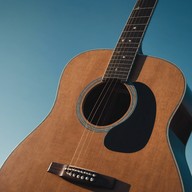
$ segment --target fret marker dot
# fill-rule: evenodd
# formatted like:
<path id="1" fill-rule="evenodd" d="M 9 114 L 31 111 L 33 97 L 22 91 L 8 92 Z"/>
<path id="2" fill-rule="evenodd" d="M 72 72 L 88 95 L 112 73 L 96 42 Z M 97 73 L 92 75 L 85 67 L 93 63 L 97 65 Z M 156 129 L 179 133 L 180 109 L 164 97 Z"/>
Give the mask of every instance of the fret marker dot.
<path id="1" fill-rule="evenodd" d="M 119 70 L 117 69 L 119 68 L 115 68 L 115 71 Z"/>
<path id="2" fill-rule="evenodd" d="M 138 27 L 133 27 L 134 30 L 138 29 L 136 28 Z"/>
<path id="3" fill-rule="evenodd" d="M 120 40 L 123 42 L 126 40 L 124 39 Z"/>
<path id="4" fill-rule="evenodd" d="M 123 56 L 123 60 L 124 59 L 127 57 Z"/>
<path id="5" fill-rule="evenodd" d="M 132 40 L 129 40 L 129 42 L 132 42 Z"/>

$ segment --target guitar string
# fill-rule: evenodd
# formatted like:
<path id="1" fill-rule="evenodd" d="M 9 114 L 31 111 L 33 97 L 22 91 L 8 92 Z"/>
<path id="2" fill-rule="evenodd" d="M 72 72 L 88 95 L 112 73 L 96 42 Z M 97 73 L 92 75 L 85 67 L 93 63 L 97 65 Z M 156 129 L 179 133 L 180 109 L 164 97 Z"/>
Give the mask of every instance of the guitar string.
<path id="1" fill-rule="evenodd" d="M 86 152 L 89 145 L 91 141 L 93 133 L 93 132 L 94 131 L 89 131 L 86 136 L 86 140 L 85 138 L 84 143 L 82 146 L 81 151 L 83 150 L 85 144 L 89 134 L 89 132 L 91 132 L 91 137 L 88 143 L 88 146 L 86 148 L 85 152 Z M 80 144 L 81 142 L 84 134 L 83 132 L 81 139 L 80 140 Z M 77 159 L 78 160 L 81 153 L 82 152 L 80 152 Z M 94 117 L 93 115 L 92 120 Z M 91 118 L 91 113 L 90 116 Z M 107 85 L 107 84 L 106 83 L 106 85 Z M 115 86 L 114 85 L 114 87 L 115 87 Z M 104 92 L 104 89 L 103 90 Z M 101 95 L 102 95 L 102 94 L 101 93 Z M 102 102 L 102 101 L 101 100 L 101 102 Z M 103 108 L 103 110 L 104 110 L 104 109 Z M 95 113 L 96 113 L 96 112 L 95 111 Z M 101 115 L 102 115 L 102 114 L 101 113 Z M 98 121 L 99 123 L 99 120 Z M 77 146 L 77 148 L 78 148 L 78 147 Z M 72 159 L 73 161 L 73 158 Z M 71 162 L 72 164 L 72 161 Z"/>
<path id="2" fill-rule="evenodd" d="M 104 150 L 103 145 L 102 143 L 102 148 L 100 148 L 98 156 L 99 161 L 96 167 L 97 171 L 99 167 L 102 167 L 103 160 L 102 162 L 103 158 L 104 160 L 103 154 L 104 156 L 104 152 L 105 148 Z M 122 45 L 120 45 L 120 52 L 123 52 L 129 48 L 129 44 L 127 47 L 125 43 L 124 45 L 124 41 Z M 124 31 L 129 31 L 130 27 L 130 23 L 131 24 L 134 24 L 134 18 L 131 23 L 129 21 L 129 19 L 125 27 Z M 136 13 L 132 12 L 131 16 L 137 16 Z M 121 64 L 120 62 L 118 65 L 117 63 L 117 69 Z M 121 36 L 123 35 L 121 35 L 120 39 L 123 38 L 125 38 Z M 136 5 L 137 4 L 135 4 L 134 9 Z M 132 31 L 131 32 L 132 34 Z"/>
<path id="3" fill-rule="evenodd" d="M 99 150 L 99 153 L 100 151 L 101 155 L 98 156 L 101 156 L 103 155 L 103 150 Z M 100 164 L 102 161 L 99 161 Z M 89 144 L 91 140 L 92 139 L 90 139 Z M 93 135 L 92 133 L 91 135 Z M 101 159 L 103 159 L 102 157 Z M 99 164 L 98 165 L 99 167 Z"/>
<path id="4" fill-rule="evenodd" d="M 76 164 L 81 154 L 87 139 L 89 135 L 89 132 L 87 132 L 86 137 L 84 140 L 84 142 L 82 146 L 76 161 Z M 86 151 L 89 145 L 89 144 L 91 141 L 91 140 L 90 138 L 88 145 L 88 146 L 87 146 L 85 151 Z M 93 131 L 91 134 L 91 139 L 93 135 Z M 92 118 L 93 119 L 95 115 L 94 114 Z M 97 110 L 96 110 L 95 114 L 96 114 Z M 79 141 L 82 141 L 82 137 L 81 140 Z M 100 104 L 102 102 L 101 100 Z M 95 109 L 91 110 L 94 111 L 94 110 Z M 91 113 L 90 116 L 91 118 Z M 102 94 L 101 93 L 101 95 L 102 95 Z M 98 106 L 98 108 L 99 108 L 99 107 Z M 101 115 L 102 115 L 102 114 L 101 113 Z M 91 121 L 92 121 L 92 120 L 91 119 Z M 98 124 L 98 123 L 97 122 L 97 124 Z"/>
<path id="5" fill-rule="evenodd" d="M 102 114 L 101 113 L 101 115 L 102 115 Z M 98 121 L 99 121 L 99 120 L 98 119 Z M 89 141 L 89 143 L 90 143 L 90 142 Z"/>
<path id="6" fill-rule="evenodd" d="M 111 84 L 111 82 L 109 79 L 102 91 L 93 108 L 88 118 L 88 121 L 91 122 L 92 122 L 93 119 L 98 109 L 101 104 L 107 93 L 110 88 Z M 76 160 L 75 163 L 76 164 L 77 164 L 81 155 L 87 140 L 89 135 L 92 134 L 90 135 L 94 134 L 94 131 L 92 131 L 88 130 L 87 133 L 86 137 L 81 145 L 82 145 Z M 94 112 L 92 119 L 91 117 L 93 112 Z M 105 93 L 103 94 L 105 95 L 101 98 L 102 94 Z M 97 103 L 100 102 L 99 105 L 97 106 Z M 95 106 L 96 107 L 97 107 L 96 109 L 94 113 Z M 86 126 L 89 124 L 87 123 L 85 126 Z M 106 87 L 107 89 L 105 92 Z M 101 101 L 100 101 L 100 97 L 101 99 Z M 107 86 L 108 85 L 110 86 Z"/>
<path id="7" fill-rule="evenodd" d="M 99 159 L 96 169 L 98 170 L 99 167 L 103 167 L 101 166 L 102 162 L 103 158 L 104 160 L 103 154 L 104 156 L 104 150 L 103 145 L 102 143 L 102 147 L 99 151 L 98 149 L 99 153 L 98 157 L 101 157 L 96 159 Z M 147 21 L 144 29 L 143 30 L 143 34 L 145 31 L 148 23 Z M 147 16 L 149 16 L 148 21 L 149 21 L 150 17 L 152 13 L 152 10 L 151 13 Z M 123 47 L 121 48 L 123 49 L 127 49 L 127 47 L 125 46 Z M 139 12 L 138 11 L 138 15 L 134 15 L 132 16 L 137 16 L 141 13 Z M 129 25 L 127 25 L 128 30 L 129 29 Z M 130 24 L 133 24 L 134 23 L 132 19 L 132 23 Z M 139 44 L 137 45 L 140 45 L 140 41 Z M 145 13 L 146 15 L 146 10 Z M 137 50 L 136 53 L 138 52 Z M 140 6 L 142 6 L 141 4 Z"/>
<path id="8" fill-rule="evenodd" d="M 105 150 L 100 150 L 102 151 L 98 150 L 99 152 L 98 156 L 102 157 L 103 154 L 104 156 L 103 151 Z M 99 161 L 100 162 L 96 165 L 100 166 L 98 165 L 102 163 L 102 161 Z M 85 128 L 84 131 L 86 130 Z M 102 159 L 104 158 L 99 158 Z M 46 174 L 45 172 L 44 175 Z M 159 133 L 159 132 L 158 131 L 158 133 Z M 155 148 L 154 149 L 155 151 Z M 157 153 L 157 150 L 156 151 Z"/>
<path id="9" fill-rule="evenodd" d="M 108 100 L 107 98 L 106 104 L 105 104 L 103 109 L 100 115 L 100 117 L 97 122 L 97 126 L 99 122 L 104 110 L 105 110 L 106 106 L 113 91 L 113 90 L 115 87 L 118 80 L 115 82 L 115 84 L 110 94 Z M 86 152 L 91 142 L 92 137 L 94 133 L 91 133 L 91 137 L 85 150 L 84 153 L 86 156 Z M 94 114 L 92 118 L 93 119 L 94 118 Z M 120 64 L 116 65 L 119 66 L 119 65 Z M 99 151 L 101 151 L 100 149 Z M 136 15 L 135 14 L 135 16 L 136 16 Z M 123 46 L 123 48 L 124 48 L 124 47 Z M 96 113 L 96 112 L 95 111 L 95 113 Z"/>
<path id="10" fill-rule="evenodd" d="M 114 91 L 116 85 L 118 81 L 116 80 L 115 79 L 114 85 L 111 90 L 109 94 L 109 96 L 106 92 L 106 96 L 108 96 L 106 99 L 108 100 L 106 101 L 102 110 L 100 114 L 100 116 L 97 121 L 96 125 L 98 125 L 103 112 L 104 109 L 105 111 L 106 106 L 109 101 L 111 96 Z M 91 142 L 92 142 L 96 143 L 91 145 L 93 146 L 96 146 L 97 144 L 97 139 L 92 140 L 92 136 L 95 135 L 97 136 L 95 137 L 99 136 L 99 134 L 100 134 L 100 136 L 101 138 L 101 133 L 97 133 L 96 133 L 93 131 L 92 130 L 91 137 L 89 140 L 89 143 L 88 143 L 86 148 L 84 152 L 84 155 L 87 156 L 91 154 L 87 153 L 87 149 L 89 148 Z M 100 148 L 98 145 L 97 149 L 98 147 L 98 151 L 103 151 L 99 149 L 103 146 L 103 142 Z M 93 119 L 96 113 L 96 111 L 92 118 Z M 89 166 L 88 165 L 89 161 L 87 161 L 88 163 L 85 165 Z M 102 135 L 106 134 L 102 132 Z M 111 84 L 113 85 L 113 81 Z"/>
<path id="11" fill-rule="evenodd" d="M 90 139 L 87 146 L 86 145 L 86 149 L 88 149 L 89 144 L 91 141 L 91 139 L 93 135 L 95 132 L 93 131 L 88 131 L 88 133 L 82 145 L 82 147 L 79 153 L 77 158 L 76 163 L 77 164 L 78 159 L 79 161 L 80 155 L 82 155 L 85 144 L 87 141 L 87 139 Z M 100 98 L 101 98 L 100 104 L 99 105 L 100 105 L 103 100 L 105 97 L 107 93 L 110 88 L 110 87 L 112 84 L 110 80 L 109 79 L 105 86 L 101 94 L 99 95 L 102 96 L 102 95 L 105 90 L 106 86 L 107 88 L 106 92 L 105 92 L 103 97 L 102 98 L 100 96 L 99 99 L 96 101 L 98 102 Z M 95 115 L 96 114 L 99 107 L 97 107 L 97 110 L 96 108 L 95 113 L 94 110 L 94 109 L 93 107 L 91 114 L 90 112 L 89 118 L 88 118 L 91 123 Z M 88 137 L 90 134 L 91 136 L 90 138 Z M 92 116 L 93 111 L 94 113 L 94 114 Z M 93 106 L 96 107 L 97 105 Z M 93 116 L 92 118 L 90 117 Z"/>
<path id="12" fill-rule="evenodd" d="M 83 134 L 82 134 L 79 142 L 72 158 L 70 162 L 70 166 L 72 164 L 73 160 L 74 160 L 79 148 L 82 147 L 79 145 L 81 145 L 84 135 L 86 134 L 85 138 L 86 137 L 87 139 L 87 136 L 90 131 L 87 127 L 88 123 L 86 123 L 85 128 L 87 129 L 84 129 Z M 108 84 L 106 84 L 103 89 L 99 97 L 98 98 L 98 99 L 95 104 L 88 118 L 89 120 L 91 115 L 91 114 L 96 106 L 97 104 L 97 103 L 101 97 L 107 85 Z"/>
<path id="13" fill-rule="evenodd" d="M 93 112 L 96 105 L 95 105 L 91 113 L 90 112 L 90 117 L 89 115 L 88 122 L 90 118 L 92 114 L 92 112 Z M 86 141 L 87 137 L 88 137 L 89 133 L 87 133 L 86 138 L 84 141 Z M 102 95 L 102 94 L 105 89 L 105 86 L 104 88 L 100 96 Z M 80 152 L 77 159 L 78 161 L 80 154 L 82 152 Z M 91 136 L 91 138 L 93 134 L 91 130 L 91 134 L 90 132 Z M 94 114 L 93 116 L 92 120 L 94 118 Z M 83 146 L 86 144 L 84 142 Z M 101 97 L 99 97 L 98 102 L 100 98 Z M 83 147 L 82 147 L 81 151 L 82 151 Z M 90 123 L 92 121 L 91 119 Z M 107 83 L 106 86 L 108 85 Z M 102 101 L 101 99 L 101 101 L 100 104 Z M 96 109 L 96 111 L 95 114 L 97 111 Z M 109 86 L 109 88 L 110 88 L 110 87 Z M 96 103 L 97 105 L 97 102 Z M 99 107 L 98 106 L 98 108 L 99 108 Z M 90 144 L 90 141 L 89 142 Z M 73 157 L 73 159 L 74 159 L 74 158 Z"/>
<path id="14" fill-rule="evenodd" d="M 102 91 L 95 104 L 88 118 L 87 119 L 88 122 L 92 122 L 92 121 L 94 117 L 97 112 L 98 109 L 105 97 L 105 96 L 110 88 L 112 82 L 109 80 L 111 79 L 107 80 L 108 81 L 105 85 Z M 79 148 L 81 147 L 79 154 L 76 156 L 78 156 L 75 162 L 75 164 L 77 164 L 77 160 L 78 161 L 81 154 L 84 146 L 89 135 L 91 134 L 91 138 L 92 138 L 94 131 L 89 131 L 87 130 L 87 135 L 86 133 L 85 139 L 83 143 L 83 145 L 81 141 L 82 141 L 82 137 L 80 141 L 79 145 L 78 149 Z M 103 97 L 102 99 L 101 97 L 102 96 L 107 86 L 107 89 Z M 71 162 L 72 164 L 72 160 L 73 161 L 75 157 L 74 157 L 73 157 Z M 100 101 L 99 105 L 97 106 L 97 103 Z M 95 115 L 94 113 L 92 116 L 93 111 L 94 112 L 95 109 Z M 88 123 L 84 126 L 87 128 L 86 126 L 88 125 Z M 75 155 L 74 156 L 76 155 L 77 151 L 76 149 Z M 95 108 L 95 107 L 97 107 L 96 111 Z M 82 148 L 80 145 L 81 144 L 82 144 Z M 88 148 L 89 144 L 88 146 L 85 148 Z M 84 131 L 85 133 L 86 128 Z M 91 115 L 92 117 L 92 118 L 91 120 Z M 101 102 L 100 99 L 101 98 Z M 82 136 L 83 138 L 83 135 Z M 90 141 L 89 142 L 90 144 Z"/>
<path id="15" fill-rule="evenodd" d="M 75 164 L 77 164 L 77 162 L 79 159 L 81 152 L 82 154 L 83 146 L 84 146 L 90 131 L 87 131 L 87 133 L 85 137 L 87 138 L 85 140 L 84 138 L 84 143 L 83 143 L 79 153 L 76 160 Z M 95 105 L 92 110 L 88 118 L 88 120 L 89 120 L 92 114 L 92 112 L 93 112 L 96 105 L 102 95 L 102 93 L 103 93 L 105 89 L 108 84 L 106 82 L 106 84 L 97 101 L 95 104 Z M 80 145 L 82 142 L 81 142 L 84 135 L 85 129 L 84 130 L 84 131 L 77 148 L 73 157 L 70 164 L 72 164 L 73 161 Z M 90 135 L 91 133 L 91 137 L 92 139 L 93 134 L 93 131 L 91 131 Z M 88 142 L 90 143 L 91 140 Z M 87 148 L 89 146 L 88 144 Z M 86 128 L 86 125 L 85 126 Z"/>
<path id="16" fill-rule="evenodd" d="M 98 168 L 102 167 L 103 160 L 102 162 L 103 158 L 102 159 L 104 152 L 105 149 L 106 151 L 104 144 L 102 143 L 104 142 L 100 143 L 100 147 L 98 147 L 98 151 L 99 153 L 97 155 L 97 159 L 99 160 L 96 166 L 96 170 L 98 170 Z M 106 106 L 109 101 L 110 97 L 112 94 L 112 93 L 115 94 L 113 93 L 115 92 L 111 91 L 110 95 L 103 109 L 104 111 L 106 107 Z M 117 79 L 114 85 L 113 90 L 114 90 L 116 85 L 117 85 L 118 81 Z M 104 133 L 103 135 L 103 139 L 104 139 L 107 133 Z M 117 93 L 116 91 L 117 94 L 119 90 L 119 86 L 117 86 Z"/>
<path id="17" fill-rule="evenodd" d="M 101 115 L 102 115 L 102 114 L 101 113 Z M 99 121 L 99 120 L 98 119 L 98 121 Z"/>
<path id="18" fill-rule="evenodd" d="M 89 131 L 87 127 L 88 125 L 88 121 L 85 126 L 85 128 L 78 144 L 74 154 L 71 160 L 70 165 L 72 164 L 74 160 L 76 155 L 78 156 L 80 155 L 77 155 L 78 151 L 79 150 L 81 151 L 83 149 L 79 149 L 80 147 L 83 148 L 81 147 L 82 141 L 84 144 L 85 140 L 83 141 L 83 138 L 85 134 L 86 134 L 85 138 L 86 136 L 86 139 L 91 131 L 90 130 Z M 95 108 L 97 104 L 97 103 L 101 97 L 104 91 L 107 86 L 107 82 L 103 89 L 98 98 L 98 99 L 95 104 L 88 118 L 89 120 L 91 116 L 91 115 L 93 112 L 93 111 Z M 78 163 L 77 162 L 77 159 L 76 162 L 74 164 Z"/>
<path id="19" fill-rule="evenodd" d="M 92 132 L 91 136 L 91 138 L 93 134 Z M 84 142 L 83 146 L 86 144 Z M 91 118 L 91 113 L 90 116 Z M 93 117 L 94 119 L 94 114 Z M 95 111 L 95 113 L 96 113 L 96 112 Z M 87 137 L 86 136 L 86 138 L 87 138 Z M 86 140 L 85 141 L 86 143 Z M 90 144 L 90 141 L 89 142 Z M 84 147 L 82 147 L 82 148 L 83 148 Z M 80 156 L 80 155 L 79 154 L 79 156 Z"/>

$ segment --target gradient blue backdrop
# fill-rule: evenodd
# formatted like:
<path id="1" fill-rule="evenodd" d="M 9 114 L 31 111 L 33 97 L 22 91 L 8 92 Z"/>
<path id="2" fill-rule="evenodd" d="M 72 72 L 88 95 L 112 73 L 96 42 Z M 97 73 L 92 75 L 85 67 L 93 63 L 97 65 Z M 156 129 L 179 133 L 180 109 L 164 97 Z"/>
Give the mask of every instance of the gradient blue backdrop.
<path id="1" fill-rule="evenodd" d="M 114 48 L 115 45 L 127 19 L 134 5 L 135 0 L 99 0 L 101 1 L 89 0 L 0 0 L 0 167 L 11 152 L 35 127 L 42 122 L 52 108 L 54 102 L 61 73 L 68 61 L 76 55 L 86 50 L 102 48 Z M 192 63 L 191 59 L 192 49 L 192 40 L 191 36 L 192 28 L 192 0 L 187 0 L 183 1 L 177 0 L 173 1 L 159 0 L 158 6 L 156 10 L 143 42 L 143 50 L 144 54 L 150 55 L 166 59 L 176 64 L 184 73 L 190 87 L 192 88 Z M 192 170 L 192 136 L 188 142 L 187 153 L 187 159 Z"/>

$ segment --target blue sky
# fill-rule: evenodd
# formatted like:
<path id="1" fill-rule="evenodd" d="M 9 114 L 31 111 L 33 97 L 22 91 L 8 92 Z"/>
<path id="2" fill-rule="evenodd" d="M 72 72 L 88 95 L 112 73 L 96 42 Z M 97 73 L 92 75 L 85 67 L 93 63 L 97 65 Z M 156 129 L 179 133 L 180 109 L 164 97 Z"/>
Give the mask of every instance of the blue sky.
<path id="1" fill-rule="evenodd" d="M 55 98 L 60 77 L 63 69 L 70 59 L 80 53 L 91 49 L 108 48 L 114 48 L 126 21 L 134 5 L 135 0 L 104 0 L 100 1 L 86 0 L 16 0 L 0 0 L 0 86 L 1 90 L 0 97 L 0 167 L 6 158 L 17 145 L 36 127 L 42 122 L 52 108 Z M 192 27 L 192 14 L 191 10 L 192 2 L 189 0 L 181 1 L 177 0 L 175 1 L 159 0 L 158 6 L 153 17 L 144 39 L 143 44 L 143 50 L 144 54 L 150 55 L 163 58 L 176 64 L 184 73 L 190 87 L 192 88 L 192 63 L 191 59 L 192 41 L 191 35 Z M 192 170 L 192 136 L 187 147 L 187 156 Z"/>

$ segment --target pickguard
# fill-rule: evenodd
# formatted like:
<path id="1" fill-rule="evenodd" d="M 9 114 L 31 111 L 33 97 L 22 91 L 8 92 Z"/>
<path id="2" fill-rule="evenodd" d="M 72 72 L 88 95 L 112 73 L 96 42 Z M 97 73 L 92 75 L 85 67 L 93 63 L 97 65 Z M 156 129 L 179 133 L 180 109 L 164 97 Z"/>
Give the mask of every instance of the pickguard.
<path id="1" fill-rule="evenodd" d="M 134 85 L 137 91 L 137 105 L 134 111 L 130 117 L 125 120 L 125 121 L 111 129 L 110 129 L 105 138 L 104 143 L 107 148 L 113 151 L 128 153 L 131 153 L 136 152 L 144 148 L 148 142 L 152 133 L 154 125 L 156 114 L 156 102 L 154 94 L 152 92 L 149 87 L 142 83 L 136 82 Z"/>

